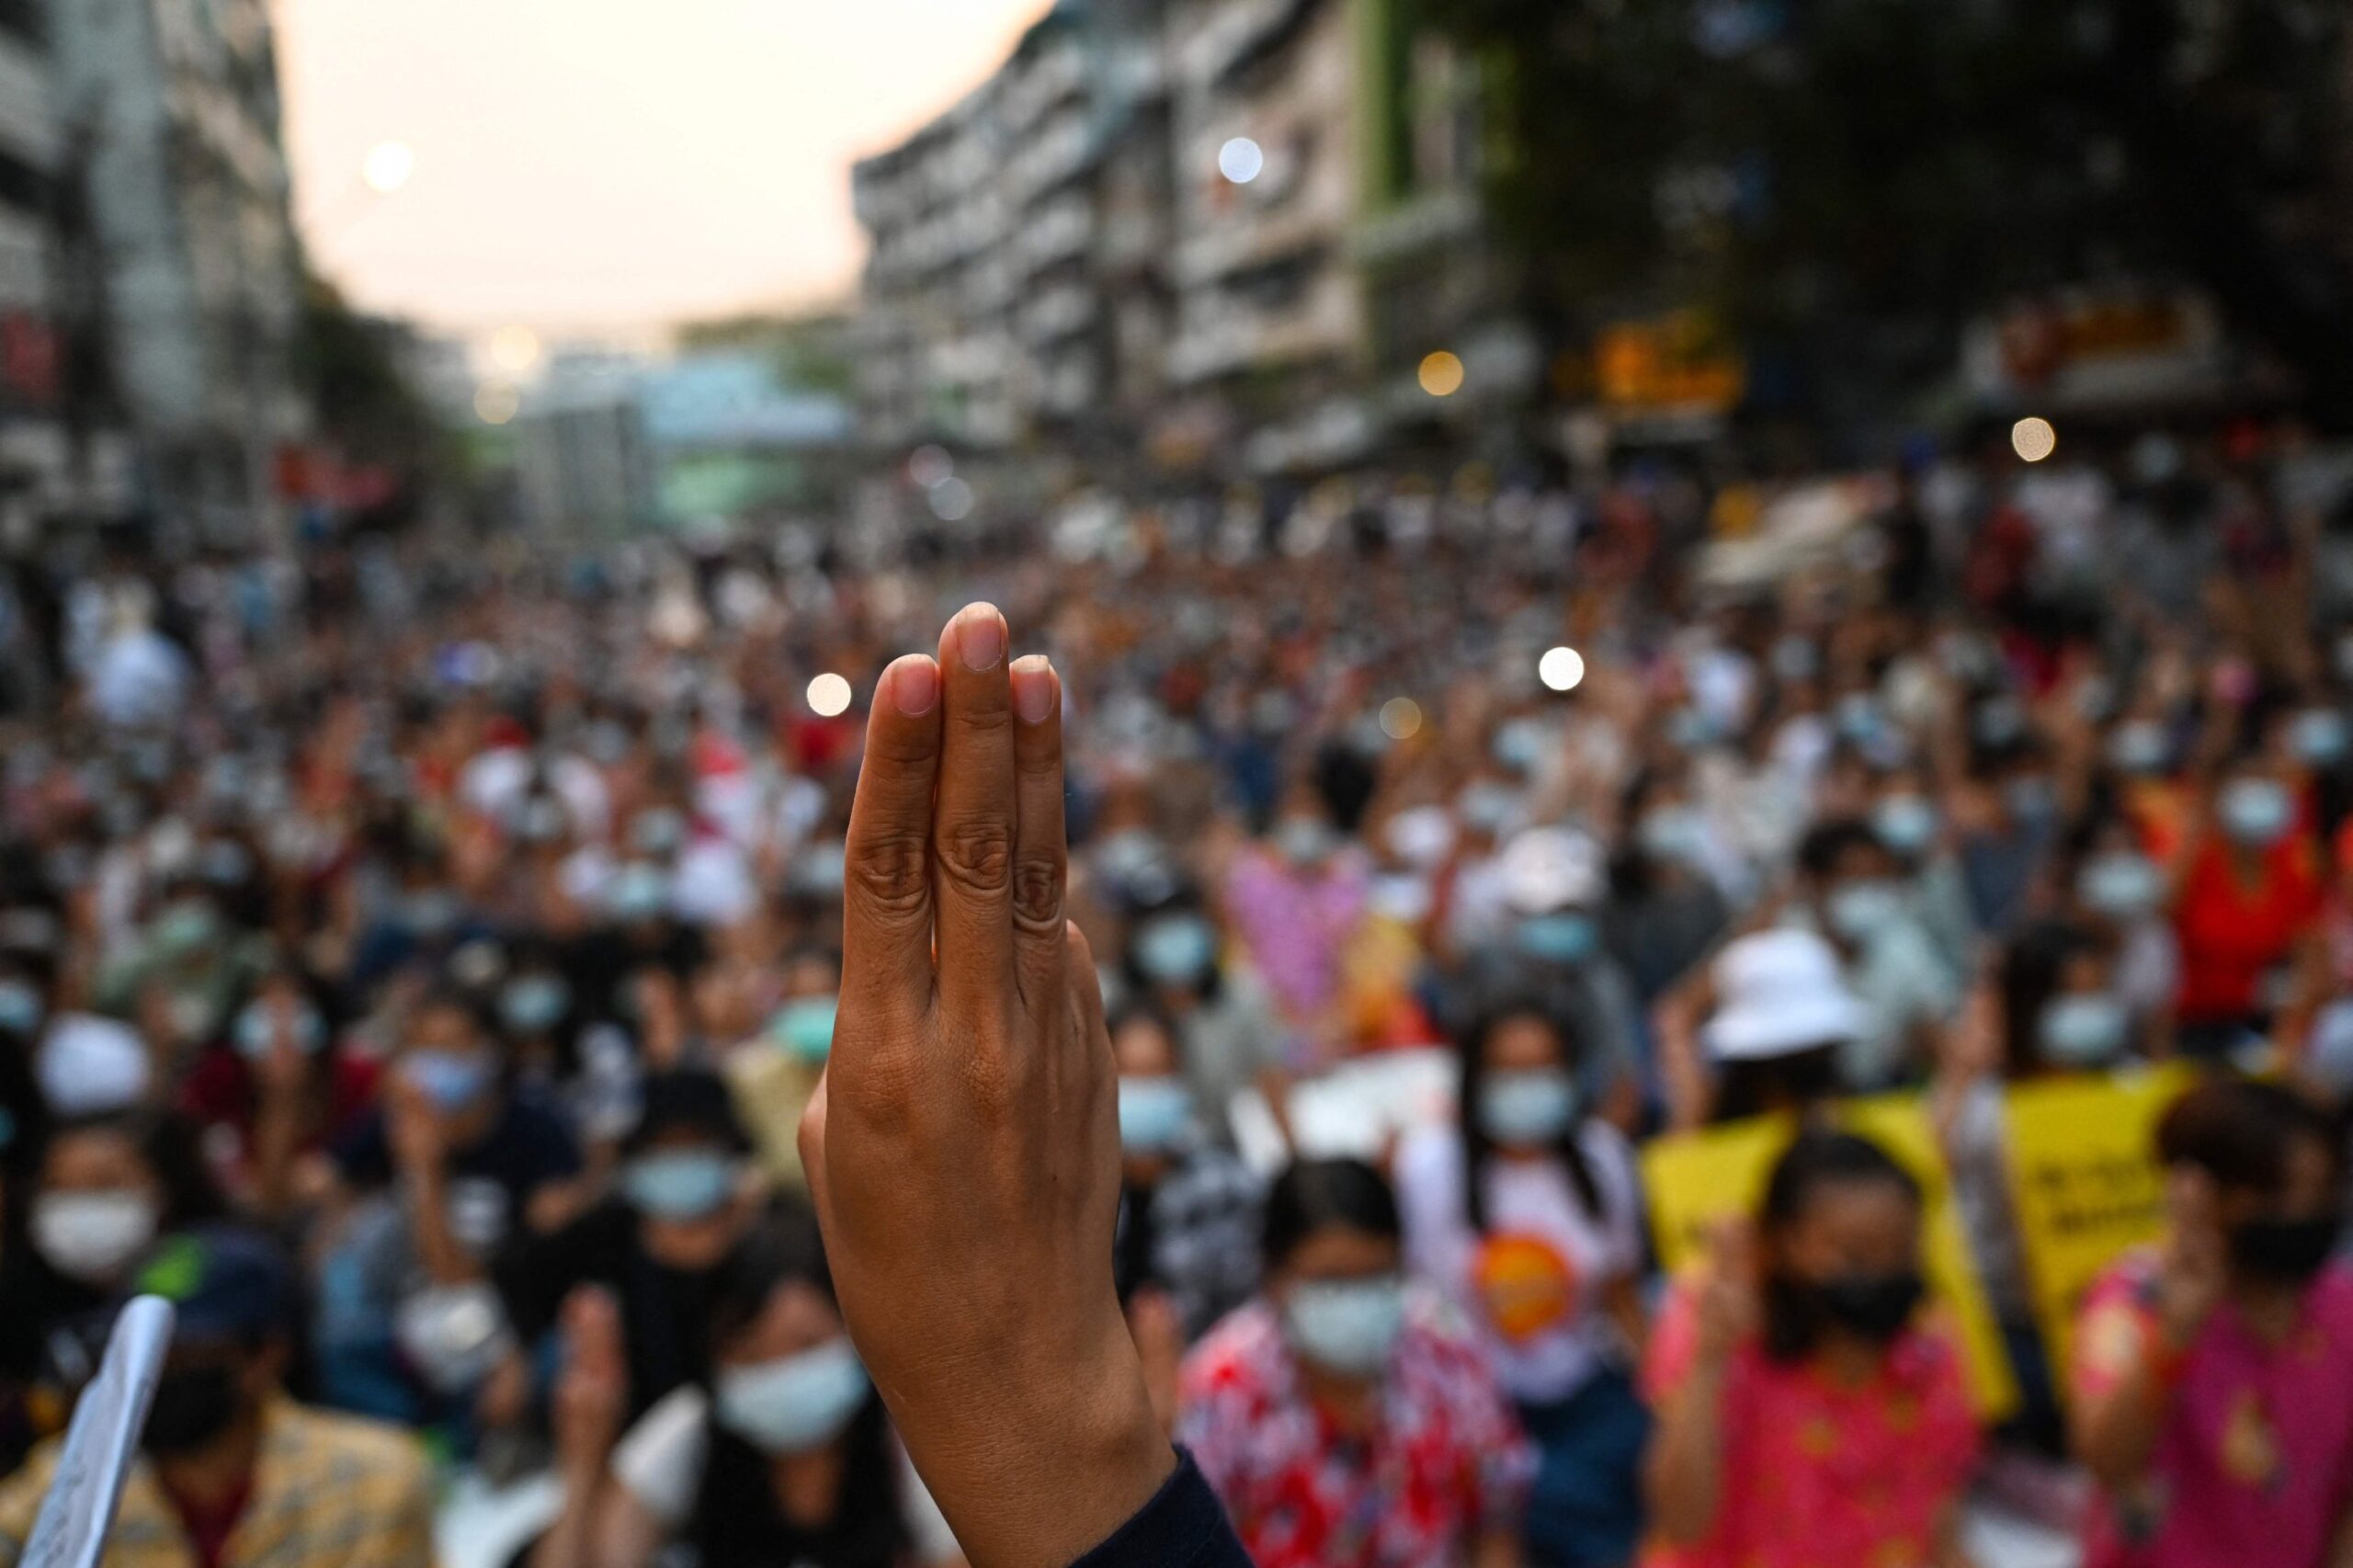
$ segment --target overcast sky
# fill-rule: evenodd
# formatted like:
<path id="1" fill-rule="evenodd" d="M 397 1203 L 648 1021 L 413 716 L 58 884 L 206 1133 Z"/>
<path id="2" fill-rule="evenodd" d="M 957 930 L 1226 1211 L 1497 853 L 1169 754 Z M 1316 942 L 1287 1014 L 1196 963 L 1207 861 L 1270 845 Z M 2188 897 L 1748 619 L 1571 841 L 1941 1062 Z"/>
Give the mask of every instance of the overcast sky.
<path id="1" fill-rule="evenodd" d="M 624 331 L 748 306 L 802 303 L 849 297 L 863 245 L 848 210 L 847 170 L 854 158 L 891 144 L 985 76 L 1046 0 L 273 0 L 299 217 L 317 266 L 363 304 L 473 335 L 515 323 L 553 335 Z M 396 197 L 371 199 L 357 172 L 369 149 L 391 138 L 415 147 L 415 175 Z"/>

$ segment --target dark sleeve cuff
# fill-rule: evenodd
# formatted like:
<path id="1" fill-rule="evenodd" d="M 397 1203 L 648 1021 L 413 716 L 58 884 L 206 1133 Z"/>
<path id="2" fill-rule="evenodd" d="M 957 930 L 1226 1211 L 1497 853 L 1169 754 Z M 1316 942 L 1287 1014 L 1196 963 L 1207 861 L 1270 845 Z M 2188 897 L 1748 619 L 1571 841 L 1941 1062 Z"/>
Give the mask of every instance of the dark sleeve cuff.
<path id="1" fill-rule="evenodd" d="M 1179 1448 L 1177 1468 L 1149 1502 L 1109 1538 L 1079 1559 L 1073 1568 L 1251 1568 L 1250 1562 L 1221 1504 L 1188 1453 Z"/>

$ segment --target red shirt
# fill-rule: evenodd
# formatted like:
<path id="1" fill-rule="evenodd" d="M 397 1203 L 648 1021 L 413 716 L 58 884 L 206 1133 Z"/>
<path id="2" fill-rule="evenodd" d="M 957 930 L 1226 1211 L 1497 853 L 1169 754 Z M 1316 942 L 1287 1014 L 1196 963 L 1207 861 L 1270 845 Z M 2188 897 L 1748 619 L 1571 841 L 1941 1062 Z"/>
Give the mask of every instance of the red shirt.
<path id="1" fill-rule="evenodd" d="M 229 1540 L 252 1498 L 252 1479 L 249 1474 L 244 1485 L 214 1503 L 199 1504 L 164 1490 L 187 1535 L 199 1568 L 220 1568 Z"/>
<path id="2" fill-rule="evenodd" d="M 2186 1022 L 2228 1021 L 2259 1011 L 2267 1000 L 2261 994 L 2266 977 L 2290 956 L 2298 940 L 2313 928 L 2320 911 L 2323 887 L 2308 836 L 2299 832 L 2264 852 L 2258 876 L 2251 882 L 2240 881 L 2226 846 L 2211 843 L 2200 849 L 2185 882 L 2175 921 L 2183 966 L 2177 1014 Z"/>
<path id="3" fill-rule="evenodd" d="M 217 1177 L 232 1194 L 247 1191 L 251 1178 L 251 1143 L 258 1096 L 249 1062 L 233 1049 L 218 1048 L 198 1058 L 182 1087 L 178 1108 L 200 1130 L 204 1153 Z M 356 1130 L 376 1100 L 381 1064 L 343 1051 L 330 1057 L 324 1110 L 302 1144 L 301 1153 L 323 1152 Z"/>

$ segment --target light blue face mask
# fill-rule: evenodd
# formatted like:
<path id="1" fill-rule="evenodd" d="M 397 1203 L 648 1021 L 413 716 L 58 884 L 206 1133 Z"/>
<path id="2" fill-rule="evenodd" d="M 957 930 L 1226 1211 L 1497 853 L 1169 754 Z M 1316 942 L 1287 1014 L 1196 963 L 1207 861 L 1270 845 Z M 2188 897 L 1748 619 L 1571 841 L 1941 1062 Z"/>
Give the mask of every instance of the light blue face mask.
<path id="1" fill-rule="evenodd" d="M 1902 889 L 1891 881 L 1872 880 L 1847 883 L 1832 891 L 1825 903 L 1824 917 L 1831 931 L 1848 942 L 1860 945 L 1870 941 L 1891 923 L 1903 915 L 1906 903 Z"/>
<path id="2" fill-rule="evenodd" d="M 1270 840 L 1277 853 L 1291 865 L 1303 868 L 1318 865 L 1330 856 L 1336 846 L 1337 835 L 1327 824 L 1312 816 L 1284 819 L 1275 826 Z"/>
<path id="3" fill-rule="evenodd" d="M 494 1075 L 491 1062 L 482 1055 L 438 1051 L 415 1051 L 403 1059 L 402 1071 L 443 1114 L 457 1114 L 473 1106 L 490 1087 Z"/>
<path id="4" fill-rule="evenodd" d="M 1881 842 L 1893 852 L 1915 859 L 1933 846 L 1941 823 L 1936 806 L 1918 795 L 1904 794 L 1885 797 L 1874 808 L 1871 826 Z"/>
<path id="5" fill-rule="evenodd" d="M 679 847 L 686 836 L 686 821 L 679 812 L 667 808 L 652 808 L 639 813 L 631 822 L 631 843 L 638 853 L 656 858 L 666 857 Z"/>
<path id="6" fill-rule="evenodd" d="M 1181 1141 L 1190 1128 L 1193 1106 L 1190 1092 L 1181 1079 L 1171 1077 L 1120 1077 L 1118 1087 L 1118 1114 L 1122 1150 L 1134 1154 L 1165 1153 Z"/>
<path id="7" fill-rule="evenodd" d="M 837 1013 L 837 1001 L 830 996 L 804 997 L 784 1005 L 769 1022 L 769 1035 L 778 1045 L 801 1061 L 814 1064 L 824 1062 L 829 1055 Z"/>
<path id="8" fill-rule="evenodd" d="M 1519 820 L 1523 803 L 1518 793 L 1504 786 L 1493 783 L 1480 783 L 1467 787 L 1457 800 L 1456 812 L 1462 823 L 1471 829 L 1496 835 L 1502 835 Z"/>
<path id="9" fill-rule="evenodd" d="M 457 893 L 445 890 L 430 890 L 410 895 L 403 903 L 403 922 L 412 933 L 427 940 L 437 940 L 452 933 L 463 919 L 464 908 Z"/>
<path id="10" fill-rule="evenodd" d="M 277 1011 L 267 999 L 258 997 L 240 1010 L 233 1026 L 233 1040 L 238 1051 L 248 1060 L 257 1060 L 268 1054 L 276 1040 Z M 292 1024 L 296 1046 L 305 1054 L 316 1054 L 325 1044 L 325 1027 L 317 1010 L 305 1002 L 295 1004 Z"/>
<path id="11" fill-rule="evenodd" d="M 2138 919 L 2154 912 L 2165 893 L 2164 872 L 2148 857 L 2127 850 L 2100 855 L 2086 864 L 2078 877 L 2078 894 L 2087 908 L 2111 920 Z"/>
<path id="12" fill-rule="evenodd" d="M 1689 867 L 1701 865 L 1707 858 L 1710 837 L 1706 818 L 1695 808 L 1682 805 L 1663 806 L 1643 816 L 1637 829 L 1637 842 L 1644 853 L 1655 859 Z"/>
<path id="13" fill-rule="evenodd" d="M 2045 1006 L 2036 1031 L 2042 1054 L 2053 1063 L 2074 1067 L 2097 1067 L 2110 1064 L 2125 1047 L 2130 1023 L 2124 1006 L 2114 997 L 2102 994 L 2084 994 L 2059 996 Z"/>
<path id="14" fill-rule="evenodd" d="M 642 1213 L 659 1220 L 688 1221 L 707 1217 L 724 1205 L 735 1188 L 736 1164 L 729 1155 L 715 1150 L 681 1149 L 651 1152 L 630 1161 L 621 1173 L 622 1195 Z"/>
<path id="15" fill-rule="evenodd" d="M 1515 937 L 1518 948 L 1526 956 L 1547 963 L 1563 964 L 1581 962 L 1591 955 L 1598 946 L 1598 927 L 1592 916 L 1572 911 L 1528 917 L 1519 923 Z"/>
<path id="16" fill-rule="evenodd" d="M 1209 972 L 1216 959 L 1216 935 L 1207 921 L 1193 915 L 1165 915 L 1146 921 L 1137 928 L 1132 938 L 1135 960 L 1142 972 L 1157 983 L 1173 985 L 1196 983 Z"/>
<path id="17" fill-rule="evenodd" d="M 565 1016 L 571 1004 L 568 983 L 552 974 L 523 974 L 508 982 L 500 993 L 499 1009 L 502 1021 L 514 1034 L 529 1036 L 541 1034 L 554 1028 Z"/>
<path id="18" fill-rule="evenodd" d="M 0 1032 L 28 1037 L 37 1029 L 45 1014 L 45 1004 L 40 991 L 28 982 L 13 979 L 0 982 Z"/>
<path id="19" fill-rule="evenodd" d="M 667 912 L 669 898 L 668 881 L 658 868 L 640 863 L 628 866 L 616 874 L 608 905 L 615 918 L 626 924 L 658 919 Z"/>
<path id="20" fill-rule="evenodd" d="M 2333 710 L 2314 709 L 2299 713 L 2291 722 L 2289 738 L 2291 750 L 2301 763 L 2319 769 L 2333 767 L 2344 760 L 2348 752 L 2348 731 L 2344 715 Z"/>
<path id="21" fill-rule="evenodd" d="M 1497 728 L 1491 747 L 1495 760 L 1506 767 L 1520 773 L 1530 772 L 1543 760 L 1549 743 L 1548 726 L 1541 721 L 1523 718 L 1507 721 Z"/>
<path id="22" fill-rule="evenodd" d="M 769 1455 L 803 1453 L 829 1443 L 845 1431 L 870 1397 L 870 1382 L 846 1336 L 797 1355 L 758 1364 L 722 1369 L 715 1381 L 715 1410 L 719 1422 Z"/>
<path id="23" fill-rule="evenodd" d="M 1563 1068 L 1495 1071 L 1482 1085 L 1475 1108 L 1480 1126 L 1489 1139 L 1506 1147 L 1527 1148 L 1555 1144 L 1574 1122 L 1578 1098 L 1574 1077 Z"/>
<path id="24" fill-rule="evenodd" d="M 176 902 L 160 913 L 152 928 L 152 940 L 158 953 L 167 958 L 181 958 L 210 946 L 221 929 L 221 915 L 210 900 L 193 899 Z"/>
<path id="25" fill-rule="evenodd" d="M 1404 1284 L 1397 1277 L 1388 1276 L 1365 1279 L 1306 1281 L 1292 1286 L 1283 1315 L 1288 1335 L 1295 1350 L 1310 1362 L 1343 1376 L 1366 1379 L 1379 1375 L 1387 1366 L 1404 1329 L 1405 1313 Z"/>
<path id="26" fill-rule="evenodd" d="M 2223 789 L 2216 809 L 2224 833 L 2240 846 L 2255 848 L 2269 847 L 2284 838 L 2293 823 L 2294 804 L 2287 790 L 2273 778 L 2250 778 L 2234 780 Z"/>
<path id="27" fill-rule="evenodd" d="M 2131 720 L 2120 724 L 2111 734 L 2107 747 L 2109 763 L 2123 774 L 2145 777 L 2164 772 L 2172 750 L 2169 735 L 2164 725 L 2150 720 Z"/>

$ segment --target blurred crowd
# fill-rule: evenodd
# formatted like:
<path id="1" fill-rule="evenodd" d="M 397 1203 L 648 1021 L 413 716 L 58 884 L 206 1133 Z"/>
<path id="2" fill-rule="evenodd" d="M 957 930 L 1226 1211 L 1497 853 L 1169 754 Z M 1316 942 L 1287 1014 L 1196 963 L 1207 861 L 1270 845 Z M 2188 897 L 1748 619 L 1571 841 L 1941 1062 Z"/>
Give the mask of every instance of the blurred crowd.
<path id="1" fill-rule="evenodd" d="M 790 536 L 585 554 L 358 538 L 255 555 L 116 540 L 16 567 L 0 586 L 0 1561 L 20 1551 L 72 1398 L 126 1292 L 171 1296 L 182 1323 L 112 1557 L 186 1568 L 426 1561 L 438 1474 L 559 1477 L 532 1568 L 957 1562 L 841 1326 L 794 1145 L 832 1039 L 846 820 L 872 676 L 969 598 L 991 597 L 1068 687 L 1074 913 L 1103 962 L 1126 1179 L 1116 1272 L 1158 1404 L 1265 1567 L 1961 1564 L 1964 1506 L 1989 1491 L 2076 1538 L 2100 1568 L 2353 1561 L 2353 1275 L 2337 1262 L 2353 1032 L 2353 465 L 2284 431 L 2207 435 L 2143 434 L 2027 468 L 2003 450 L 1932 454 L 1835 483 L 1735 482 L 1696 461 L 1631 462 L 1604 484 L 1482 473 L 1093 509 L 1080 525 L 894 540 Z M 2163 1241 L 2120 1256 L 2082 1303 L 2071 1358 L 2042 1342 L 2013 1213 L 2000 1105 L 2008 1085 L 2176 1060 L 2195 1066 L 2146 1155 L 2165 1176 Z M 1945 1309 L 1924 1285 L 1922 1180 L 1834 1111 L 1890 1091 L 1922 1096 L 2021 1398 L 1988 1430 Z M 1651 1141 L 1775 1113 L 1800 1128 L 1753 1205 L 1683 1277 L 1662 1277 L 1642 1174 Z M 1320 1085 L 1438 1049 L 1451 1087 L 1337 1154 L 1304 1111 Z"/>

